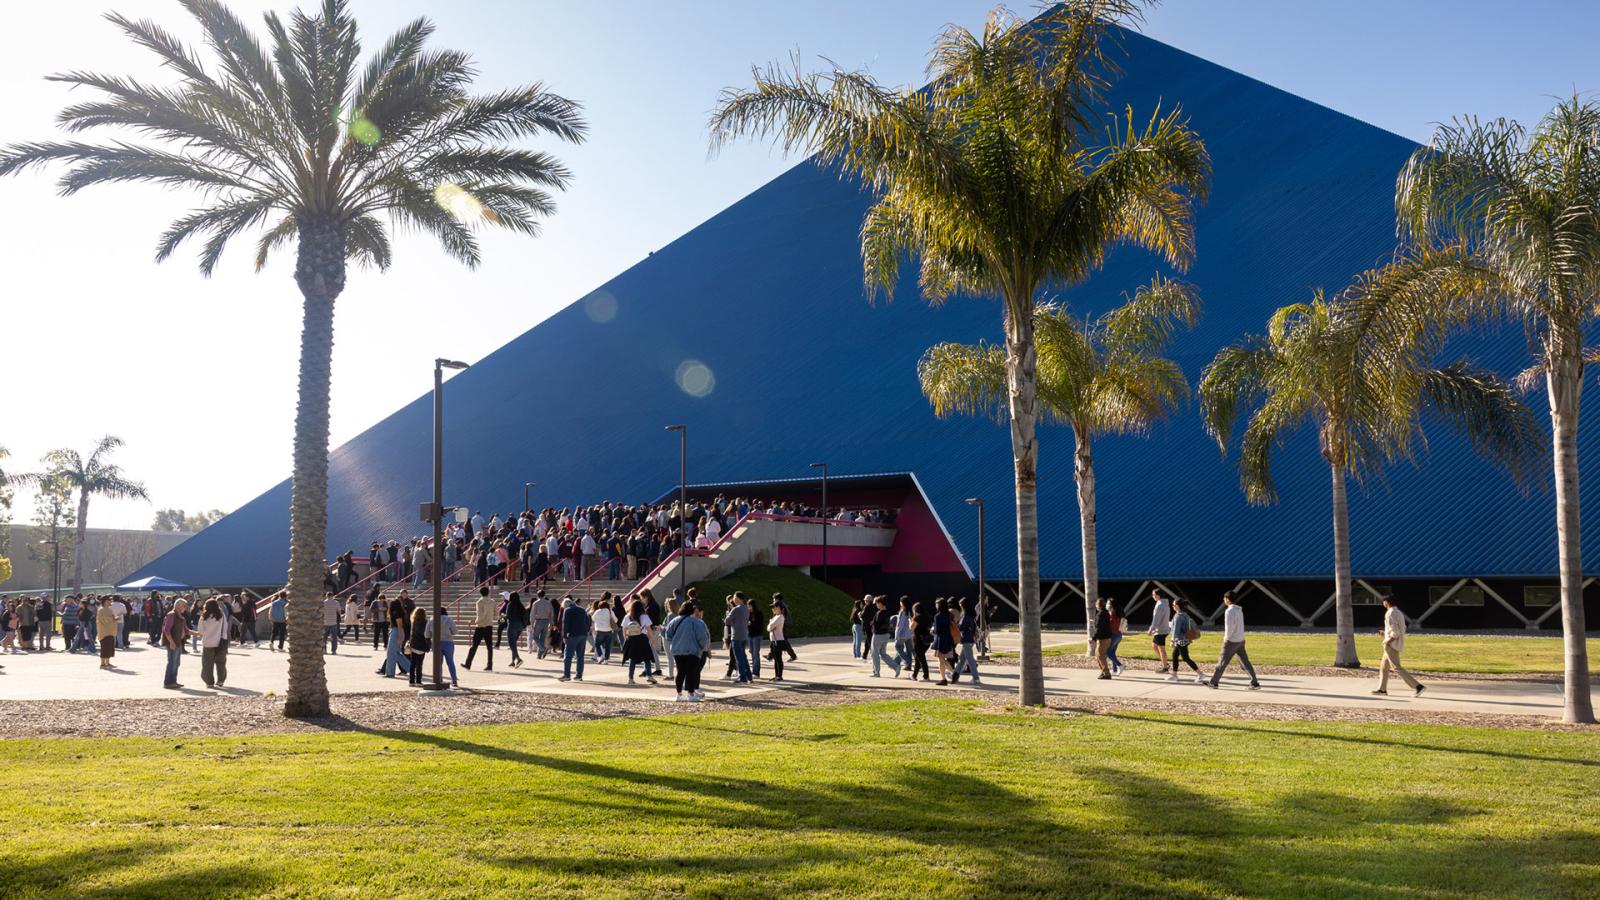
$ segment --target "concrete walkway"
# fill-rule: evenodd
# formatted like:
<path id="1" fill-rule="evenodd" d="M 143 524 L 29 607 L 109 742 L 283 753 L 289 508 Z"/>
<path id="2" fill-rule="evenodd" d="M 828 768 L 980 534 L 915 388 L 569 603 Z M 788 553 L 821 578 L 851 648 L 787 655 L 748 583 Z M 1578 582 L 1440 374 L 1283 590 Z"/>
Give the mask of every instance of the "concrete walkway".
<path id="1" fill-rule="evenodd" d="M 1129 671 L 1113 681 L 1098 680 L 1093 670 L 1046 667 L 1046 689 L 1049 694 L 1227 703 L 1242 702 L 1371 709 L 1406 709 L 1431 712 L 1528 715 L 1559 719 L 1562 701 L 1560 684 L 1501 680 L 1430 680 L 1425 694 L 1419 699 L 1395 679 L 1388 698 L 1369 695 L 1376 679 L 1329 676 L 1262 675 L 1262 690 L 1249 691 L 1243 671 L 1234 663 L 1217 690 L 1196 684 L 1191 678 L 1172 684 L 1153 671 Z M 116 653 L 114 672 L 101 672 L 93 655 L 58 652 L 0 656 L 0 701 L 58 699 L 80 700 L 193 696 L 283 694 L 287 684 L 287 655 L 269 650 L 233 647 L 229 655 L 229 679 L 224 689 L 206 689 L 200 678 L 198 653 L 182 657 L 178 691 L 161 688 L 166 654 L 135 637 L 134 648 Z M 762 680 L 749 686 L 722 679 L 727 659 L 718 652 L 708 664 L 702 686 L 709 701 L 810 684 L 870 688 L 930 687 L 934 684 L 891 677 L 890 669 L 874 679 L 866 662 L 852 658 L 847 638 L 795 642 L 800 661 L 786 664 L 784 685 Z M 560 660 L 526 657 L 523 669 L 508 669 L 509 656 L 503 647 L 495 655 L 496 671 L 483 673 L 481 650 L 477 671 L 460 670 L 462 688 L 620 698 L 671 699 L 671 681 L 663 678 L 661 687 L 627 684 L 624 665 L 586 663 L 583 682 L 559 683 Z M 369 643 L 341 645 L 339 654 L 325 656 L 331 691 L 341 693 L 412 689 L 404 676 L 388 679 L 374 673 L 383 655 L 372 649 Z M 981 664 L 982 686 L 963 685 L 958 689 L 1015 694 L 1019 674 L 1016 665 Z M 995 650 L 1015 649 L 1016 633 L 996 633 Z M 458 668 L 465 660 L 465 646 L 456 645 Z M 762 676 L 771 676 L 771 661 L 762 660 Z"/>

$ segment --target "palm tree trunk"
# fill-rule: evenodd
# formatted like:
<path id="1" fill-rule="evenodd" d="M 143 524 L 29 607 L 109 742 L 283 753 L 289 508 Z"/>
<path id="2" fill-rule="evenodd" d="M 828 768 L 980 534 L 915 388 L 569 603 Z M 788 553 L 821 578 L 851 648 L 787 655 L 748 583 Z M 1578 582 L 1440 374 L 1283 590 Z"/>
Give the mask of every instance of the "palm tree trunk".
<path id="1" fill-rule="evenodd" d="M 88 491 L 80 487 L 77 512 L 75 541 L 72 554 L 73 560 L 72 593 L 81 593 L 83 551 L 86 535 L 89 498 Z"/>
<path id="2" fill-rule="evenodd" d="M 1026 706 L 1043 706 L 1044 700 L 1036 491 L 1038 450 L 1036 436 L 1037 406 L 1037 364 L 1030 293 L 1017 292 L 1022 296 L 1007 299 L 1005 330 L 1008 391 L 1014 463 L 1017 527 L 1019 616 L 1021 639 L 1020 656 L 1019 703 Z"/>
<path id="3" fill-rule="evenodd" d="M 1093 645 L 1091 639 L 1095 617 L 1094 603 L 1098 595 L 1098 570 L 1095 479 L 1090 439 L 1085 429 L 1074 426 L 1075 438 L 1074 472 L 1077 488 L 1080 519 L 1083 582 L 1086 617 L 1086 643 L 1088 654 L 1093 655 Z"/>
<path id="4" fill-rule="evenodd" d="M 291 511 L 291 539 L 288 590 L 289 679 L 283 713 L 290 717 L 323 717 L 330 712 L 323 656 L 321 599 L 324 591 L 329 433 L 329 406 L 334 303 L 345 283 L 345 228 L 337 223 L 315 220 L 301 224 L 295 276 L 304 304 L 297 410 L 295 422 Z"/>
<path id="5" fill-rule="evenodd" d="M 1565 651 L 1564 705 L 1563 722 L 1592 724 L 1595 720 L 1592 703 L 1587 655 L 1582 573 L 1577 435 L 1582 379 L 1581 339 L 1577 334 L 1562 341 L 1552 341 L 1553 347 L 1547 349 L 1547 385 L 1552 422 L 1562 616 Z"/>
<path id="6" fill-rule="evenodd" d="M 1332 479 L 1332 497 L 1335 567 L 1336 653 L 1334 666 L 1356 668 L 1359 664 L 1355 641 L 1353 617 L 1353 597 L 1346 475 L 1342 464 L 1331 463 Z"/>

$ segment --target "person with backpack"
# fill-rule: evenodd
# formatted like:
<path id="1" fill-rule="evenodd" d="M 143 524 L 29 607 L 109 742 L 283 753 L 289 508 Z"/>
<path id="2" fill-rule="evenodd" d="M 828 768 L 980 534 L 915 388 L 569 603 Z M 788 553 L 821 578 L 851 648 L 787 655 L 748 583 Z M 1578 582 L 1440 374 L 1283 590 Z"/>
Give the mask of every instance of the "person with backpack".
<path id="1" fill-rule="evenodd" d="M 1218 688 L 1220 679 L 1232 660 L 1236 655 L 1249 677 L 1249 690 L 1259 690 L 1260 685 L 1245 648 L 1245 632 L 1243 612 L 1236 602 L 1231 590 L 1224 592 L 1224 627 L 1223 640 L 1218 663 L 1208 684 L 1213 689 Z"/>
<path id="2" fill-rule="evenodd" d="M 1152 596 L 1154 607 L 1150 626 L 1147 632 L 1151 637 L 1153 647 L 1159 657 L 1160 665 L 1159 671 L 1165 673 L 1169 670 L 1166 645 L 1172 629 L 1170 603 L 1159 590 L 1152 590 Z"/>
<path id="3" fill-rule="evenodd" d="M 1106 608 L 1106 597 L 1097 597 L 1094 602 L 1094 617 L 1090 630 L 1090 638 L 1094 658 L 1100 670 L 1099 680 L 1110 680 L 1112 676 L 1108 658 L 1112 631 L 1110 618 Z"/>
<path id="4" fill-rule="evenodd" d="M 656 684 L 654 651 L 651 647 L 649 635 L 653 624 L 646 611 L 646 605 L 641 599 L 634 599 L 630 606 L 627 615 L 622 621 L 623 644 L 620 658 L 628 666 L 628 684 L 634 684 L 636 667 L 642 663 L 646 680 L 652 685 Z"/>
<path id="5" fill-rule="evenodd" d="M 1170 605 L 1175 614 L 1171 624 L 1171 632 L 1172 650 L 1170 671 L 1166 679 L 1170 682 L 1178 682 L 1177 670 L 1180 662 L 1186 663 L 1195 674 L 1196 683 L 1205 683 L 1204 677 L 1190 656 L 1189 649 L 1190 645 L 1201 636 L 1198 623 L 1190 612 L 1188 602 L 1173 597 Z"/>

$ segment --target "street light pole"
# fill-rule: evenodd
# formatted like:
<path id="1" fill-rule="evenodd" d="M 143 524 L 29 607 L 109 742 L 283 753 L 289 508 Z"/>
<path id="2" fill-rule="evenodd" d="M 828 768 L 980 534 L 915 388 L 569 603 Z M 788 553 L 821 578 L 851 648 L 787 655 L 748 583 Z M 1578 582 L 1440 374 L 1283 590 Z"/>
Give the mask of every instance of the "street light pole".
<path id="1" fill-rule="evenodd" d="M 680 526 L 679 541 L 680 599 L 686 597 L 686 568 L 688 555 L 684 546 L 684 538 L 687 532 L 688 511 L 686 497 L 686 425 L 667 425 L 665 430 L 678 432 L 680 436 L 680 504 L 679 508 Z"/>
<path id="2" fill-rule="evenodd" d="M 827 584 L 829 579 L 828 560 L 828 515 L 827 492 L 828 464 L 824 462 L 810 464 L 811 469 L 821 469 L 822 477 L 821 516 L 822 520 L 822 540 L 823 582 Z"/>
<path id="3" fill-rule="evenodd" d="M 440 620 L 442 609 L 442 522 L 444 511 L 442 500 L 442 455 L 443 451 L 442 422 L 443 416 L 442 373 L 445 368 L 461 370 L 468 368 L 468 363 L 436 358 L 434 370 L 433 407 L 433 498 L 430 510 L 433 527 L 431 561 L 432 611 L 432 646 L 433 682 L 425 686 L 426 690 L 441 691 L 446 689 L 442 673 L 442 630 Z"/>
<path id="4" fill-rule="evenodd" d="M 523 511 L 525 512 L 529 510 L 529 490 L 532 488 L 537 486 L 535 482 L 525 482 L 524 487 L 524 502 Z"/>
<path id="5" fill-rule="evenodd" d="M 989 645 L 989 623 L 987 617 L 987 604 L 985 594 L 985 508 L 983 498 L 967 498 L 966 503 L 976 506 L 978 511 L 978 608 L 983 639 L 980 656 L 981 659 L 987 660 Z"/>

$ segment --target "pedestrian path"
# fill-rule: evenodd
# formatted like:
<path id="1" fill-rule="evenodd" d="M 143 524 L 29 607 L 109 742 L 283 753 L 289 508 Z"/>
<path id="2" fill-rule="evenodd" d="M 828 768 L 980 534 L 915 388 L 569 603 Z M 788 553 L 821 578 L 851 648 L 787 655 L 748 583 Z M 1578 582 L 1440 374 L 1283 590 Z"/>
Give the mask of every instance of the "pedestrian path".
<path id="1" fill-rule="evenodd" d="M 1561 685 L 1533 681 L 1435 679 L 1421 698 L 1392 681 L 1389 697 L 1370 695 L 1376 679 L 1307 675 L 1262 675 L 1260 691 L 1249 691 L 1244 673 L 1235 664 L 1215 691 L 1188 679 L 1173 683 L 1153 671 L 1129 671 L 1113 681 L 1098 680 L 1093 669 L 1045 668 L 1046 693 L 1053 695 L 1227 703 L 1240 702 L 1379 710 L 1521 715 L 1560 718 Z M 133 649 L 117 652 L 115 671 L 100 672 L 92 655 L 57 652 L 0 656 L 0 701 L 62 699 L 80 700 L 193 696 L 283 694 L 287 686 L 287 655 L 262 648 L 234 648 L 230 653 L 228 683 L 220 690 L 206 689 L 200 679 L 198 653 L 184 656 L 180 669 L 181 691 L 161 688 L 166 654 L 137 640 Z M 795 641 L 799 661 L 785 664 L 785 682 L 779 685 L 765 679 L 746 686 L 722 678 L 727 659 L 719 653 L 706 665 L 702 686 L 709 701 L 808 687 L 912 689 L 933 687 L 935 683 L 893 677 L 890 669 L 874 679 L 867 662 L 852 658 L 848 638 Z M 457 644 L 457 660 L 462 688 L 613 698 L 671 699 L 671 681 L 663 677 L 660 687 L 627 683 L 625 665 L 586 663 L 583 682 L 560 682 L 561 660 L 525 656 L 525 667 L 511 670 L 505 647 L 494 653 L 495 671 L 484 672 L 481 651 L 476 672 L 463 669 L 464 646 Z M 346 644 L 325 659 L 330 688 L 335 693 L 412 690 L 405 677 L 386 679 L 374 673 L 383 657 L 368 644 Z M 982 684 L 949 689 L 1015 694 L 1019 674 L 1015 664 L 981 664 Z M 1016 649 L 1016 633 L 996 633 L 994 650 Z M 762 676 L 771 676 L 770 661 L 763 660 Z"/>

